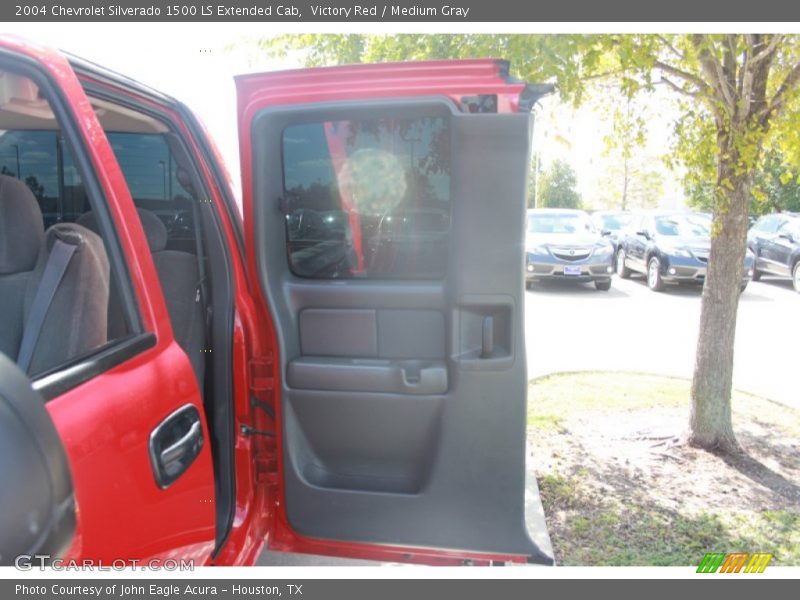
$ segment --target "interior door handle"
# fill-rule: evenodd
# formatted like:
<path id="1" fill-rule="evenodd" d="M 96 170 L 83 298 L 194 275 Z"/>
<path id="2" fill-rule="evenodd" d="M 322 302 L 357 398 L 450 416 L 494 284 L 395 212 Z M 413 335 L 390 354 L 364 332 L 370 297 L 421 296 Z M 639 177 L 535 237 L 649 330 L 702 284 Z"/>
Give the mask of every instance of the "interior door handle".
<path id="1" fill-rule="evenodd" d="M 481 358 L 491 358 L 494 348 L 494 325 L 492 316 L 485 316 L 482 323 L 482 331 Z"/>
<path id="2" fill-rule="evenodd" d="M 174 482 L 181 474 L 185 472 L 199 454 L 203 445 L 203 434 L 200 414 L 195 406 L 188 404 L 175 411 L 161 422 L 151 433 L 149 447 L 151 463 L 156 482 L 163 490 Z"/>

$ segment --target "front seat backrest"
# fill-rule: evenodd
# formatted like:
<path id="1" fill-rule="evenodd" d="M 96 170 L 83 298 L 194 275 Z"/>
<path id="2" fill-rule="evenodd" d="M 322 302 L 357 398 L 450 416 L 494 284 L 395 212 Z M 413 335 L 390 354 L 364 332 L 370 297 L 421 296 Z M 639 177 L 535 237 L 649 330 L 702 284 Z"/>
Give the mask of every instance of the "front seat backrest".
<path id="1" fill-rule="evenodd" d="M 42 214 L 35 196 L 23 182 L 6 175 L 0 175 L 0 351 L 16 362 L 20 362 L 20 350 L 24 343 L 30 350 L 26 372 L 36 375 L 106 343 L 106 317 L 108 297 L 109 266 L 102 242 L 98 236 L 85 228 L 71 224 L 58 224 L 44 232 Z M 40 327 L 36 327 L 36 336 L 31 335 L 30 316 L 52 249 L 57 241 L 62 245 L 69 245 L 72 253 L 50 297 L 39 305 L 45 308 Z"/>
<path id="2" fill-rule="evenodd" d="M 0 175 L 0 352 L 16 361 L 23 332 L 25 299 L 28 283 L 33 273 L 44 238 L 43 218 L 37 200 L 29 188 L 22 181 L 7 175 Z"/>

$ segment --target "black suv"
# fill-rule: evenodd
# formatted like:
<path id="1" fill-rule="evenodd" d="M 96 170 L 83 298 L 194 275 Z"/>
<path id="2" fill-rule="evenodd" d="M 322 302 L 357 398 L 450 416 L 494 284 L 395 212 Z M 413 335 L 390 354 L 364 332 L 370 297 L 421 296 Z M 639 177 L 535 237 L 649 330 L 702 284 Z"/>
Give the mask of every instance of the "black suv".
<path id="1" fill-rule="evenodd" d="M 615 262 L 620 239 L 626 229 L 629 225 L 633 214 L 627 211 L 600 210 L 592 212 L 590 216 L 597 230 L 601 232 L 612 244 L 614 249 L 614 264 Z"/>
<path id="2" fill-rule="evenodd" d="M 654 291 L 662 291 L 667 283 L 704 283 L 710 248 L 711 218 L 706 214 L 661 211 L 635 215 L 620 240 L 617 252 L 616 271 L 621 278 L 628 278 L 633 270 L 646 275 L 648 287 Z M 745 289 L 750 279 L 753 267 L 753 256 L 748 250 L 743 266 L 741 289 Z"/>
<path id="3" fill-rule="evenodd" d="M 753 279 L 758 280 L 762 274 L 776 275 L 786 277 L 791 277 L 795 291 L 800 292 L 800 214 L 792 213 L 780 213 L 763 216 L 753 225 L 748 234 L 748 246 L 755 256 L 755 263 Z"/>

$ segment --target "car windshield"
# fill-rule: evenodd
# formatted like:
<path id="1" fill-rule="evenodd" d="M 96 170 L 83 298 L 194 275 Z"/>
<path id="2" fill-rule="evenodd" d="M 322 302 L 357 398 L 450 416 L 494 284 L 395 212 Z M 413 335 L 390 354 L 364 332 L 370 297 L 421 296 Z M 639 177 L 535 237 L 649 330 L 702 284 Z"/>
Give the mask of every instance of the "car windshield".
<path id="1" fill-rule="evenodd" d="M 601 229 L 612 231 L 619 231 L 627 227 L 631 219 L 630 215 L 625 213 L 620 213 L 618 214 L 609 214 L 595 215 L 595 224 Z"/>
<path id="2" fill-rule="evenodd" d="M 655 217 L 655 227 L 658 234 L 666 236 L 689 237 L 708 237 L 710 233 L 711 220 L 707 217 L 702 215 L 672 215 L 668 216 Z"/>
<path id="3" fill-rule="evenodd" d="M 528 233 L 567 234 L 571 234 L 581 232 L 593 232 L 594 228 L 587 216 L 579 213 L 535 213 L 528 215 L 528 225 L 527 229 Z"/>

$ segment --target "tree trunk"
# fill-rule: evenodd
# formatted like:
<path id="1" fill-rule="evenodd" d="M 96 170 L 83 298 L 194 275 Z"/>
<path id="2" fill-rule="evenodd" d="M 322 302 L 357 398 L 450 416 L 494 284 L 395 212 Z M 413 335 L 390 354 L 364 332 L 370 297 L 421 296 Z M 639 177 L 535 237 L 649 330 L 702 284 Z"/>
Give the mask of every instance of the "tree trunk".
<path id="1" fill-rule="evenodd" d="M 728 160 L 720 159 L 719 178 L 721 182 L 729 181 L 733 189 L 727 189 L 722 206 L 715 215 L 715 230 L 712 237 L 708 269 L 702 296 L 700 327 L 691 393 L 692 399 L 688 444 L 698 447 L 725 452 L 736 452 L 740 449 L 733 432 L 731 416 L 731 398 L 736 320 L 746 247 L 747 221 L 752 181 L 751 174 L 735 174 L 733 164 L 734 157 Z M 721 142 L 720 157 L 736 153 Z"/>

